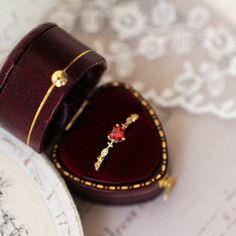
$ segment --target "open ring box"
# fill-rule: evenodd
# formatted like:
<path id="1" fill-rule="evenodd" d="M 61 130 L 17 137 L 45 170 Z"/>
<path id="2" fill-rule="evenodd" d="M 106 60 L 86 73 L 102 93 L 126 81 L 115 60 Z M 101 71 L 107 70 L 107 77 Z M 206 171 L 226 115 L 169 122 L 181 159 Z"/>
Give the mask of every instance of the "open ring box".
<path id="1" fill-rule="evenodd" d="M 130 85 L 117 82 L 110 83 L 98 88 L 95 88 L 106 67 L 105 59 L 93 50 L 89 51 L 88 47 L 75 39 L 55 24 L 47 23 L 37 27 L 24 37 L 10 54 L 0 73 L 0 122 L 2 126 L 36 151 L 46 153 L 71 188 L 81 196 L 94 201 L 106 203 L 119 204 L 133 203 L 150 199 L 154 197 L 163 189 L 171 186 L 170 178 L 167 173 L 168 156 L 166 138 L 160 122 L 150 104 L 136 91 Z M 107 146 L 107 135 L 114 125 L 123 123 L 133 113 L 138 114 L 140 118 L 125 131 L 126 142 L 118 143 L 110 150 L 99 171 L 95 171 L 94 164 L 102 149 Z M 60 87 L 52 86 L 51 78 L 55 71 L 65 68 L 72 60 L 86 51 L 88 51 L 67 69 L 68 80 Z"/>

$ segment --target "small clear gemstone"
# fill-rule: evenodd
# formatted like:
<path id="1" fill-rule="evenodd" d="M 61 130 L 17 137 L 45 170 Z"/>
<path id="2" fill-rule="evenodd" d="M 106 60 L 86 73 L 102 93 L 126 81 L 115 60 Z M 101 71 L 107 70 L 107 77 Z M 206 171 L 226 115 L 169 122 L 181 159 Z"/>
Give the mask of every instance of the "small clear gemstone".
<path id="1" fill-rule="evenodd" d="M 103 149 L 101 153 L 101 157 L 105 157 L 108 153 L 108 149 L 106 148 L 104 149 Z"/>
<path id="2" fill-rule="evenodd" d="M 133 120 L 130 116 L 129 119 L 128 117 L 126 121 L 129 125 L 130 124 L 134 121 Z"/>

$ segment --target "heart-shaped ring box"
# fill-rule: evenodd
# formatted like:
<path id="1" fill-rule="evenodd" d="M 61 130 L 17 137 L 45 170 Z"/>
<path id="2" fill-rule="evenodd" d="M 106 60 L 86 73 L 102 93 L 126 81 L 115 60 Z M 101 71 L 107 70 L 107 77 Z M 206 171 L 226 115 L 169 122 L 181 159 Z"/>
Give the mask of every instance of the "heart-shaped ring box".
<path id="1" fill-rule="evenodd" d="M 155 197 L 162 189 L 171 187 L 170 178 L 167 174 L 167 144 L 161 124 L 154 111 L 146 100 L 128 84 L 114 82 L 95 89 L 98 82 L 106 67 L 106 63 L 103 57 L 75 39 L 55 24 L 47 23 L 37 27 L 24 37 L 22 41 L 18 44 L 9 56 L 0 73 L 0 121 L 1 125 L 38 152 L 45 152 L 50 158 L 72 189 L 85 198 L 99 202 L 118 204 L 133 203 L 146 200 Z M 115 125 L 124 123 L 129 116 L 135 113 L 140 117 L 124 131 L 126 140 L 121 143 L 114 143 L 98 171 L 95 170 L 94 165 L 98 156 L 107 145 L 107 135 Z M 58 74 L 53 72 L 60 70 Z"/>

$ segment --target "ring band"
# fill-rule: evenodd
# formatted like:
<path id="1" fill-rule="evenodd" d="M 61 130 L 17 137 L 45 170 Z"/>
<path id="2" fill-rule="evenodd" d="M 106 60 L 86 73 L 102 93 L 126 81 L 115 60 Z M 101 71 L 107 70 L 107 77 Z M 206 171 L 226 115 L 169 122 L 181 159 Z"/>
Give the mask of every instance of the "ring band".
<path id="1" fill-rule="evenodd" d="M 113 144 L 125 141 L 124 132 L 128 127 L 130 124 L 135 122 L 139 117 L 139 115 L 137 114 L 131 114 L 126 120 L 126 122 L 120 125 L 118 124 L 116 124 L 113 128 L 111 132 L 110 131 L 107 137 L 109 141 L 107 143 L 108 146 L 102 150 L 100 154 L 98 155 L 97 160 L 94 165 L 96 171 L 100 171 L 99 170 L 105 158 L 108 154 L 110 148 L 113 148 Z"/>

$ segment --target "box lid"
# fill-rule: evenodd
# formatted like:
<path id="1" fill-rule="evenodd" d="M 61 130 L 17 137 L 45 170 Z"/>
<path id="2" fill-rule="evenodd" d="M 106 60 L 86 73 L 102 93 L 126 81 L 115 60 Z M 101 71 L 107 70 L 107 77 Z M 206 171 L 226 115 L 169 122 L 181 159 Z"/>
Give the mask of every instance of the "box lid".
<path id="1" fill-rule="evenodd" d="M 0 124 L 36 151 L 39 152 L 47 148 L 62 131 L 75 112 L 98 82 L 106 67 L 106 63 L 103 57 L 91 49 L 74 38 L 58 26 L 52 23 L 46 23 L 38 26 L 34 29 L 22 39 L 11 53 L 0 71 Z"/>

